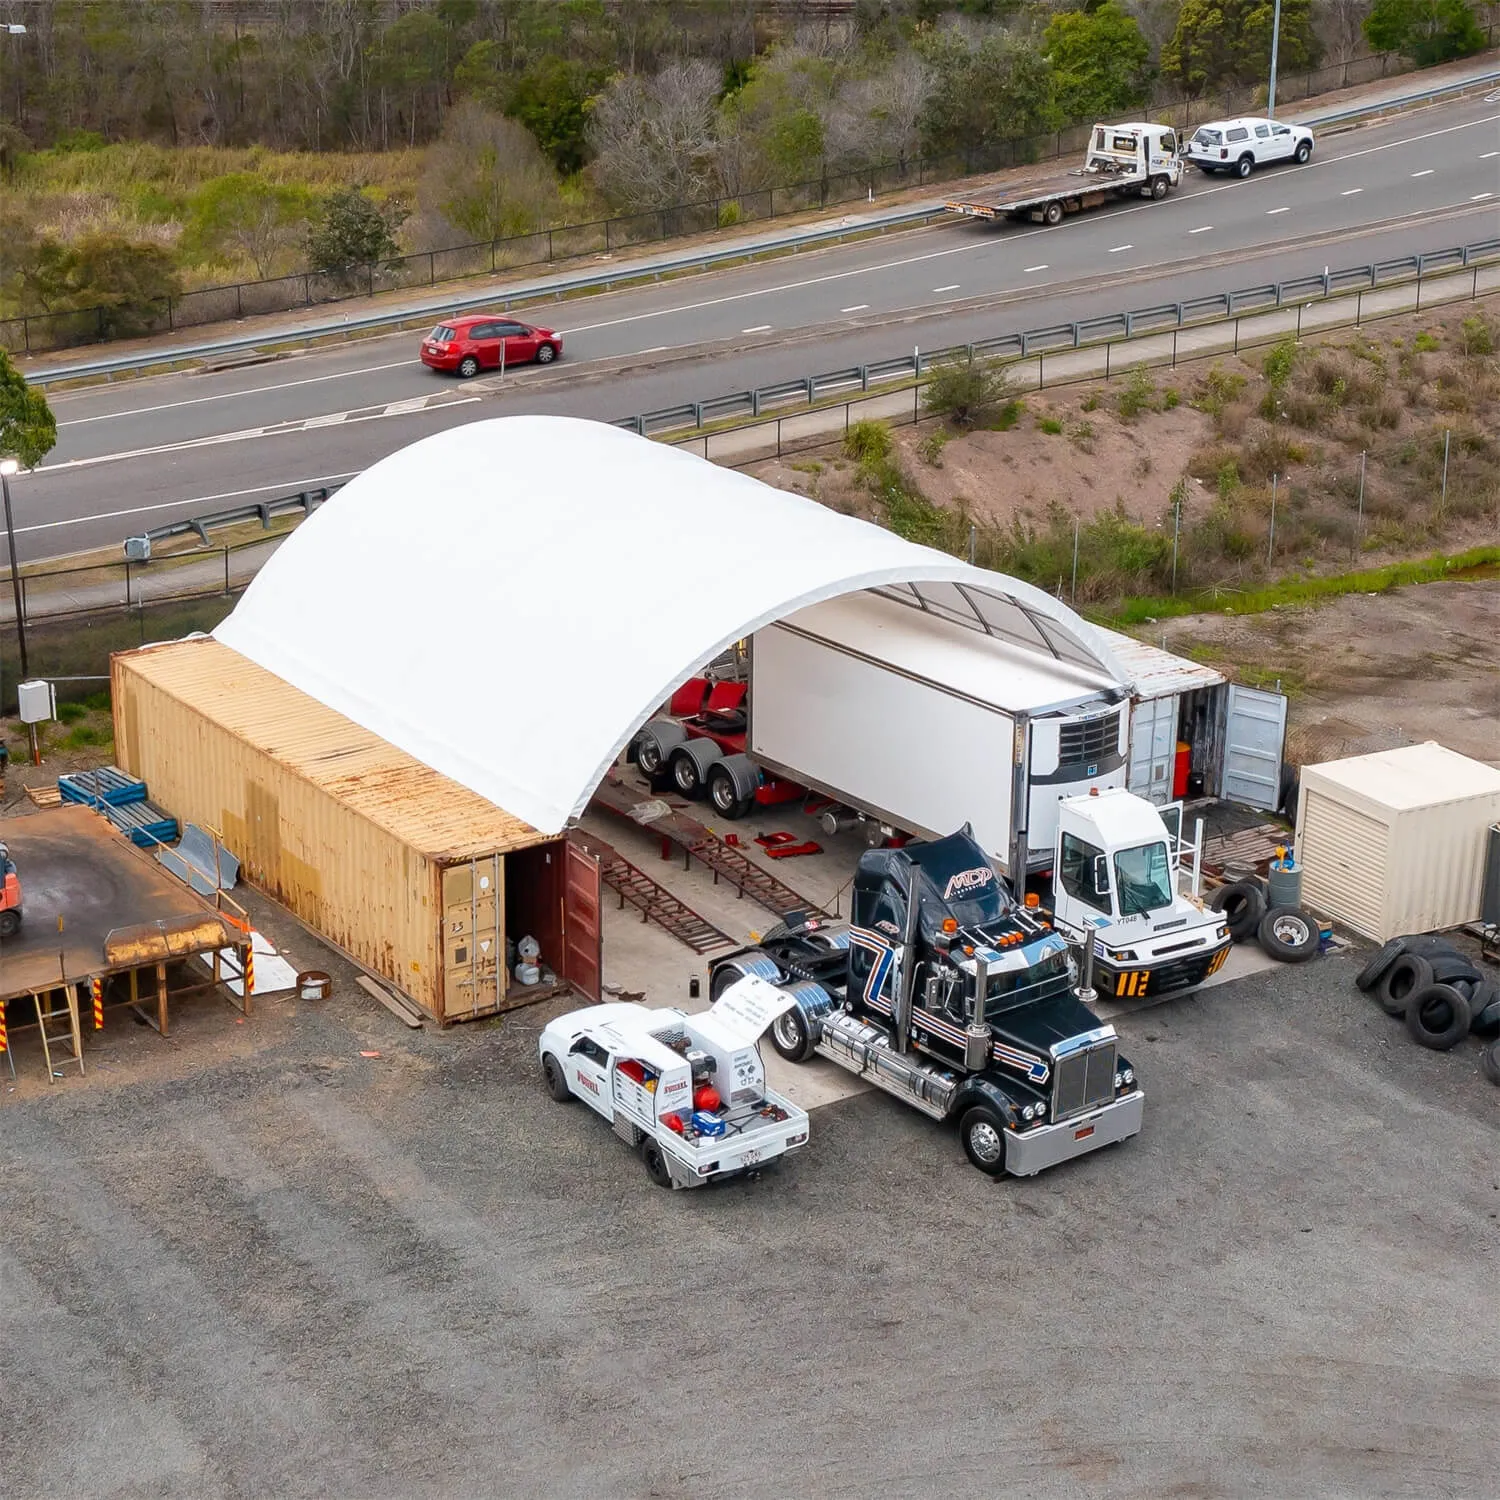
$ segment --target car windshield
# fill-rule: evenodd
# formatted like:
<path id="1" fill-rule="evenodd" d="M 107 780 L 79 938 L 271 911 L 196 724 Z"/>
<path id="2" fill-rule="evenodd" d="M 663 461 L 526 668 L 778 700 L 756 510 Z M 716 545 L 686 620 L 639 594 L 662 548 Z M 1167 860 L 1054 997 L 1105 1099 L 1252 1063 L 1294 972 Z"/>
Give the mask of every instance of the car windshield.
<path id="1" fill-rule="evenodd" d="M 1212 146 L 1221 144 L 1222 139 L 1221 132 L 1205 127 L 1199 129 L 1193 138 L 1194 142 L 1201 145 Z"/>
<path id="2" fill-rule="evenodd" d="M 1114 859 L 1121 916 L 1140 914 L 1172 906 L 1173 900 L 1170 864 L 1166 843 L 1156 842 L 1117 852 Z"/>
<path id="3" fill-rule="evenodd" d="M 455 330 L 445 325 L 439 325 L 433 329 L 429 336 L 431 341 L 441 343 L 450 342 L 455 336 Z"/>

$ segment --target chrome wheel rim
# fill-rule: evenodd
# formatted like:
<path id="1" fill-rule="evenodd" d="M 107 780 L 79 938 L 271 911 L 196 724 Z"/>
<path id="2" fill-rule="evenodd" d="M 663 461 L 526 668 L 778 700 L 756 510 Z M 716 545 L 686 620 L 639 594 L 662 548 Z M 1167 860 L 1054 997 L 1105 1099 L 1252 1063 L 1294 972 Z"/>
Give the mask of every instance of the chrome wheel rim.
<path id="1" fill-rule="evenodd" d="M 987 1165 L 993 1165 L 1000 1160 L 1003 1148 L 1001 1135 L 988 1120 L 977 1123 L 969 1132 L 969 1145 L 974 1156 Z"/>
<path id="2" fill-rule="evenodd" d="M 796 1050 L 801 1044 L 800 1022 L 794 1019 L 794 1012 L 785 1012 L 773 1021 L 773 1036 L 779 1047 L 789 1051 Z"/>
<path id="3" fill-rule="evenodd" d="M 1297 946 L 1308 940 L 1309 930 L 1306 923 L 1299 918 L 1289 916 L 1285 916 L 1275 920 L 1272 925 L 1273 933 L 1277 941 L 1287 946 Z"/>

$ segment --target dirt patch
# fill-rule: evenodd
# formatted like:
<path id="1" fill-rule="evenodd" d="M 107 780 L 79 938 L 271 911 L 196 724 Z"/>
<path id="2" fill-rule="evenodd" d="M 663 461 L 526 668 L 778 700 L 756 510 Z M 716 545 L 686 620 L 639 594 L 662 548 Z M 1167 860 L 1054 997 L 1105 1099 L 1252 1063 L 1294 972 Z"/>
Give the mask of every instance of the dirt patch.
<path id="1" fill-rule="evenodd" d="M 1479 760 L 1500 765 L 1500 675 L 1495 662 L 1495 642 L 1500 639 L 1500 579 L 1483 580 L 1436 583 L 1374 595 L 1347 595 L 1320 607 L 1274 610 L 1258 615 L 1199 615 L 1164 621 L 1137 634 L 1177 652 L 1209 661 L 1237 679 L 1269 685 L 1279 680 L 1290 695 L 1288 759 L 1302 765 L 1431 739 Z"/>

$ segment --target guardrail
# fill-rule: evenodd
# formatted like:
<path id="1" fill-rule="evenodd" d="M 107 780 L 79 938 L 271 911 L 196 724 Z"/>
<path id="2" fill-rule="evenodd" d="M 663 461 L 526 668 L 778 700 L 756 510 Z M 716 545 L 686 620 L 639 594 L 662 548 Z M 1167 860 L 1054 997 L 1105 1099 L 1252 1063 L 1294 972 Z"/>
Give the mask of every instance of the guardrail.
<path id="1" fill-rule="evenodd" d="M 341 481 L 268 501 L 254 502 L 188 519 L 167 523 L 125 540 L 124 553 L 127 562 L 142 563 L 151 561 L 153 544 L 195 532 L 203 546 L 208 546 L 210 530 L 258 519 L 268 531 L 274 517 L 299 509 L 305 518 L 343 486 Z"/>
<path id="2" fill-rule="evenodd" d="M 190 361 L 213 355 L 250 351 L 275 343 L 301 342 L 380 329 L 393 329 L 476 307 L 509 309 L 513 303 L 643 281 L 685 271 L 698 270 L 780 250 L 796 250 L 817 244 L 836 242 L 850 236 L 908 226 L 942 215 L 941 204 L 931 204 L 913 209 L 899 209 L 881 214 L 863 215 L 857 225 L 821 227 L 797 234 L 616 268 L 587 276 L 554 278 L 464 297 L 450 297 L 395 312 L 321 323 L 304 329 L 247 335 L 57 368 L 29 377 L 34 384 L 43 386 L 69 380 L 105 376 Z M 1338 111 L 1299 116 L 1309 125 L 1330 125 L 1435 101 L 1473 90 L 1500 79 L 1499 69 L 1456 82 Z M 1211 101 L 1202 99 L 1147 109 L 1147 117 L 1174 121 L 1181 115 L 1182 128 L 1187 129 L 1195 119 L 1210 118 L 1214 110 L 1234 114 L 1237 99 L 1247 109 L 1254 103 L 1248 91 L 1240 90 Z M 986 167 L 975 169 L 972 157 L 946 159 L 953 175 L 983 173 L 1035 158 L 1037 141 L 1054 141 L 1053 132 L 1046 136 L 998 144 L 998 157 Z M 0 347 L 33 354 L 30 327 L 42 318 L 87 318 L 100 310 L 90 309 L 83 312 L 41 315 L 34 318 L 0 319 Z M 356 268 L 369 273 L 366 288 L 313 298 L 310 283 L 329 279 L 309 272 L 288 280 L 308 282 L 307 297 L 296 306 L 313 306 L 410 287 L 375 287 L 373 268 Z M 407 259 L 430 261 L 427 285 L 437 284 L 435 256 L 477 249 L 488 252 L 491 265 L 452 273 L 446 279 L 493 274 L 496 246 L 509 242 L 485 242 L 453 251 L 423 252 Z M 860 191 L 842 199 L 827 197 L 827 179 L 823 180 L 822 207 L 875 195 L 877 174 L 890 171 L 899 164 L 887 163 L 849 175 L 857 177 Z M 245 309 L 243 290 L 262 283 L 243 283 L 224 288 L 203 289 L 203 294 L 235 292 L 235 306 L 224 305 L 215 318 L 225 320 L 291 309 Z M 1086 144 L 1088 125 L 1055 133 L 1056 156 Z M 573 231 L 559 229 L 524 238 L 548 240 L 547 263 L 552 262 L 555 243 L 551 237 Z M 915 168 L 919 184 L 929 163 L 917 160 L 899 165 L 903 174 Z M 1346 84 L 1350 68 L 1381 60 L 1381 76 L 1385 76 L 1383 57 L 1341 64 Z M 169 304 L 160 320 L 164 329 L 175 331 L 173 314 Z M 597 247 L 560 257 L 565 260 L 600 253 Z M 880 185 L 880 192 L 908 184 L 906 180 Z M 661 213 L 673 213 L 702 205 L 685 205 Z M 14 330 L 20 328 L 21 345 L 15 343 Z M 934 170 L 930 179 L 936 181 L 940 174 Z"/>
<path id="3" fill-rule="evenodd" d="M 1474 274 L 1470 296 L 1479 296 L 1479 270 L 1500 261 L 1499 238 L 1434 252 L 1373 263 L 1295 279 L 1040 328 L 844 368 L 616 419 L 614 424 L 647 436 L 702 430 L 739 419 L 752 424 L 768 409 L 795 403 L 808 407 L 856 384 L 863 393 L 881 384 L 915 382 L 936 365 L 979 358 L 1016 363 L 1037 356 L 1103 348 L 1103 362 L 1074 361 L 1084 372 L 1067 379 L 1108 378 L 1123 368 L 1112 358 L 1112 346 L 1170 332 L 1170 347 L 1161 362 L 1178 363 L 1182 333 L 1229 325 L 1232 334 L 1226 349 L 1237 353 L 1241 343 L 1239 324 L 1248 317 L 1288 308 L 1287 325 L 1273 336 L 1301 335 L 1307 307 L 1341 298 L 1352 299 L 1352 323 L 1366 316 L 1392 316 L 1365 301 L 1384 289 L 1415 285 L 1414 307 L 1399 311 L 1420 310 L 1423 282 L 1469 270 Z M 1217 352 L 1199 342 L 1190 353 Z M 1045 366 L 1039 366 L 1039 380 L 1045 385 Z"/>

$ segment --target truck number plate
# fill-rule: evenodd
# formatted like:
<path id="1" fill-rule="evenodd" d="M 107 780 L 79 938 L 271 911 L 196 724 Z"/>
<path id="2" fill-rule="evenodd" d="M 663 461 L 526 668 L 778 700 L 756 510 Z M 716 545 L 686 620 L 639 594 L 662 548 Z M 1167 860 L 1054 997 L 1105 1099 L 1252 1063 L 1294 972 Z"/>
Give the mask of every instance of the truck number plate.
<path id="1" fill-rule="evenodd" d="M 746 1150 L 743 1155 L 742 1160 L 744 1164 L 749 1165 L 757 1163 L 761 1158 L 761 1153 L 759 1149 L 752 1148 Z"/>
<path id="2" fill-rule="evenodd" d="M 1092 1125 L 1088 1125 L 1075 1130 L 1074 1137 L 1075 1141 L 1086 1139 L 1094 1134 L 1096 1128 Z"/>

